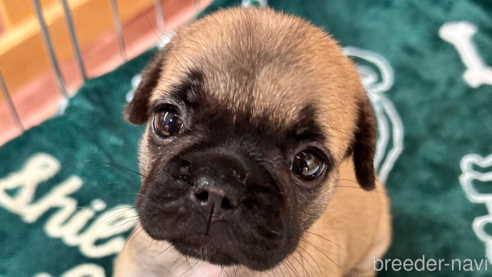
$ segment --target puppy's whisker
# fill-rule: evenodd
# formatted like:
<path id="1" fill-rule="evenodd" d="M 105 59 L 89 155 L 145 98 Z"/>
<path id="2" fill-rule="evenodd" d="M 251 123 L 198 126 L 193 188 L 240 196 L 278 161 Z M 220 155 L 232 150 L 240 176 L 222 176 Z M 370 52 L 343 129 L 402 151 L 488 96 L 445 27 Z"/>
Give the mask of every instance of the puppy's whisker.
<path id="1" fill-rule="evenodd" d="M 98 224 L 97 226 L 96 224 L 96 228 L 100 226 L 102 224 L 107 222 L 112 219 L 121 215 L 128 211 L 129 211 L 134 208 L 132 207 L 121 207 L 123 208 L 119 208 L 115 210 L 123 210 L 123 211 L 111 216 Z"/>
<path id="2" fill-rule="evenodd" d="M 196 271 L 195 272 L 195 268 L 194 270 L 192 266 L 191 271 L 196 277 L 199 277 Z M 197 263 L 198 263 L 198 262 L 197 261 Z"/>
<path id="3" fill-rule="evenodd" d="M 334 251 L 332 252 L 325 249 L 322 249 L 326 252 L 331 255 L 332 254 L 336 254 L 338 251 L 338 249 L 333 248 L 332 250 L 331 248 L 329 249 Z M 307 244 L 306 248 L 308 246 L 313 246 L 313 243 L 306 240 L 307 239 L 302 238 L 299 240 Z M 316 247 L 318 247 L 317 245 Z"/>
<path id="4" fill-rule="evenodd" d="M 229 273 L 229 269 L 231 269 L 229 267 L 225 268 L 227 267 L 224 267 L 224 273 L 228 276 L 226 277 L 231 277 Z"/>
<path id="5" fill-rule="evenodd" d="M 217 277 L 220 277 L 223 271 L 224 271 L 224 267 L 222 266 L 221 265 L 221 269 Z"/>
<path id="6" fill-rule="evenodd" d="M 234 271 L 234 266 L 233 266 L 229 268 L 227 273 L 228 277 L 235 277 L 232 275 Z"/>
<path id="7" fill-rule="evenodd" d="M 169 245 L 165 250 L 152 257 L 153 258 L 155 258 L 160 255 L 164 253 L 169 250 L 172 246 L 173 245 Z"/>
<path id="8" fill-rule="evenodd" d="M 340 178 L 337 180 L 349 182 L 353 183 L 357 185 L 357 187 L 360 187 L 357 181 L 349 179 L 344 179 Z"/>
<path id="9" fill-rule="evenodd" d="M 187 262 L 187 259 L 184 259 L 186 260 L 182 263 L 175 269 L 171 272 L 170 272 L 171 270 L 180 258 L 184 256 L 181 254 L 179 254 L 177 258 L 174 263 L 173 263 L 171 267 L 168 271 L 168 274 L 165 276 L 172 276 L 172 272 L 173 274 L 175 270 L 176 270 L 182 265 Z"/>
<path id="10" fill-rule="evenodd" d="M 153 26 L 150 22 L 149 18 L 147 16 L 146 19 L 148 23 L 148 25 L 152 30 L 155 35 L 161 43 L 165 43 L 164 42 L 161 37 L 161 35 L 158 35 L 158 34 L 155 30 Z M 161 31 L 163 31 L 162 29 Z"/>
<path id="11" fill-rule="evenodd" d="M 121 211 L 121 210 L 125 211 L 133 209 L 134 207 L 132 204 L 131 207 L 122 207 L 111 209 L 114 211 Z"/>
<path id="12" fill-rule="evenodd" d="M 287 258 L 285 261 L 287 266 L 290 268 L 295 275 L 297 277 L 301 277 L 298 272 L 297 270 Z"/>
<path id="13" fill-rule="evenodd" d="M 300 255 L 301 259 L 302 260 L 303 260 L 303 256 L 302 255 L 299 251 L 295 250 L 295 252 L 290 256 L 292 257 L 296 260 L 305 272 L 306 273 L 307 273 L 309 277 L 310 277 L 310 276 L 309 272 L 306 269 L 303 263 L 302 263 L 296 258 L 294 254 L 297 253 Z"/>
<path id="14" fill-rule="evenodd" d="M 113 209 L 116 211 L 121 211 L 121 212 L 111 216 L 111 217 L 108 218 L 104 221 L 102 222 L 105 222 L 111 219 L 119 216 L 124 213 L 133 209 L 135 208 L 133 206 L 130 206 L 126 207 L 122 207 Z"/>
<path id="15" fill-rule="evenodd" d="M 155 246 L 156 240 L 152 238 L 151 237 L 151 241 L 148 247 L 146 248 L 149 248 L 153 246 L 154 244 Z"/>
<path id="16" fill-rule="evenodd" d="M 130 244 L 133 239 L 142 231 L 143 231 L 143 228 L 141 226 L 137 226 L 132 232 L 129 238 L 125 244 L 123 248 L 122 252 L 125 250 L 126 246 Z M 140 230 L 137 229 L 141 228 L 140 229 Z"/>
<path id="17" fill-rule="evenodd" d="M 321 275 L 322 276 L 323 276 L 323 272 L 322 272 L 321 268 L 314 257 L 307 251 L 302 247 L 299 245 L 297 246 L 307 254 L 311 257 L 311 258 L 316 264 L 318 268 Z M 315 270 L 316 270 L 310 262 L 308 261 L 313 268 Z"/>
<path id="18" fill-rule="evenodd" d="M 86 163 L 90 163 L 97 164 L 107 167 L 113 167 L 126 170 L 134 173 L 138 175 L 143 177 L 147 177 L 137 171 L 134 170 L 124 166 L 118 164 L 114 162 L 108 163 L 99 162 L 90 160 L 85 160 Z"/>
<path id="19" fill-rule="evenodd" d="M 288 271 L 286 272 L 290 275 L 288 276 L 292 276 L 293 273 L 295 276 L 296 277 L 300 277 L 296 274 L 295 273 L 292 268 L 287 262 L 288 262 L 288 260 L 284 260 L 283 262 L 284 268 Z"/>
<path id="20" fill-rule="evenodd" d="M 364 192 L 369 193 L 375 193 L 384 194 L 383 192 L 375 191 L 376 190 L 372 191 L 368 191 L 364 189 L 359 187 L 347 186 L 341 186 L 337 185 L 336 187 L 345 188 L 358 189 Z"/>
<path id="21" fill-rule="evenodd" d="M 300 261 L 296 258 L 296 262 L 297 260 L 298 262 L 304 269 L 308 274 L 308 277 L 310 277 L 309 271 L 308 273 L 305 266 L 305 258 L 302 254 L 301 252 L 296 249 L 295 252 L 296 253 L 299 255 Z M 304 274 L 303 275 L 304 277 Z"/>
<path id="22" fill-rule="evenodd" d="M 282 274 L 283 277 L 285 277 L 285 275 L 282 269 L 281 270 L 281 266 L 276 267 L 279 269 Z M 283 265 L 284 264 L 282 260 L 281 265 Z"/>
<path id="23" fill-rule="evenodd" d="M 138 191 L 141 187 L 140 186 L 132 184 L 133 183 L 126 182 L 122 183 L 124 182 L 106 182 L 108 183 L 100 184 L 99 183 L 97 184 L 103 186 L 108 185 L 112 185 L 121 184 L 128 185 L 132 187 L 137 189 Z"/>
<path id="24" fill-rule="evenodd" d="M 124 218 L 122 218 L 123 220 L 128 219 L 126 220 L 134 219 L 138 219 L 139 217 L 137 214 L 136 216 L 132 216 Z M 113 221 L 108 221 L 108 223 L 114 223 L 120 221 L 118 220 L 111 220 Z"/>
<path id="25" fill-rule="evenodd" d="M 190 267 L 190 268 L 185 271 L 180 275 L 179 276 L 179 277 L 183 276 L 186 272 L 190 271 L 197 263 L 198 265 L 198 260 L 197 262 Z"/>
<path id="26" fill-rule="evenodd" d="M 345 269 L 339 265 L 331 258 L 319 248 L 313 244 L 308 242 L 304 240 L 304 242 L 312 247 L 319 252 L 334 264 L 339 268 L 346 274 L 348 274 L 352 277 L 355 277 L 352 275 Z"/>
<path id="27" fill-rule="evenodd" d="M 122 184 L 129 185 L 135 188 L 139 189 L 141 188 L 137 185 L 135 185 L 131 183 L 123 182 L 125 183 L 121 182 L 108 182 L 103 185 L 113 185 Z"/>
<path id="28" fill-rule="evenodd" d="M 358 185 L 356 186 L 348 186 L 336 185 L 336 188 L 340 187 L 341 188 L 347 188 L 358 189 L 368 193 L 377 193 L 385 195 L 387 194 L 384 192 L 378 191 L 377 189 L 370 191 L 368 191 L 360 187 L 358 182 L 354 181 L 355 180 L 345 179 L 338 179 L 339 181 L 350 182 Z"/>
<path id="29" fill-rule="evenodd" d="M 173 57 L 177 63 L 181 66 L 183 70 L 187 71 L 187 68 L 183 66 L 173 53 L 167 48 L 162 49 L 165 51 Z M 150 26 L 152 30 L 156 36 L 161 41 L 159 42 L 164 43 L 164 41 L 162 39 L 155 30 L 152 25 L 150 25 L 150 22 L 148 22 Z M 147 21 L 149 20 L 147 17 Z M 169 43 L 171 43 L 170 41 Z"/>
<path id="30" fill-rule="evenodd" d="M 110 167 L 118 168 L 121 169 L 126 170 L 130 172 L 134 173 L 142 177 L 148 178 L 147 177 L 149 176 L 146 176 L 143 174 L 135 170 L 128 168 L 127 167 L 116 164 L 112 164 L 109 163 L 105 164 L 105 166 Z"/>
<path id="31" fill-rule="evenodd" d="M 344 253 L 348 255 L 348 252 L 342 247 L 338 244 L 318 234 L 312 232 L 308 230 L 304 232 L 306 232 L 306 233 L 314 235 L 327 241 L 337 246 L 342 250 L 343 250 Z"/>
<path id="32" fill-rule="evenodd" d="M 124 210 L 123 211 L 117 214 L 113 215 L 96 225 L 96 228 L 100 226 L 101 224 L 105 223 L 114 218 L 120 216 L 134 208 L 132 207 L 124 207 L 120 209 Z M 114 226 L 109 229 L 103 232 L 107 232 L 109 230 L 113 230 L 111 229 L 116 228 Z M 114 222 L 118 220 L 115 220 L 111 222 Z M 124 225 L 123 223 L 122 225 Z"/>
<path id="33" fill-rule="evenodd" d="M 121 224 L 117 226 L 113 227 L 112 227 L 109 229 L 105 231 L 104 232 L 104 233 L 108 231 L 110 231 L 116 228 L 118 228 L 113 232 L 113 236 L 124 226 L 128 224 L 135 223 L 139 222 L 138 221 L 138 219 L 133 219 L 135 220 L 128 220 Z"/>

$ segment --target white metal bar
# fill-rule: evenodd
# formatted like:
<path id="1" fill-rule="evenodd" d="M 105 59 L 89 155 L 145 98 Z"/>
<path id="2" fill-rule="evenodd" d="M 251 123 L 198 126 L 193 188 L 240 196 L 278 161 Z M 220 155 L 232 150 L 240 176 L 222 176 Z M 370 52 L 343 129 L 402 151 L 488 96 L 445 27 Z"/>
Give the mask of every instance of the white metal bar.
<path id="1" fill-rule="evenodd" d="M 23 126 L 19 116 L 11 98 L 4 80 L 3 76 L 0 71 L 0 90 L 2 90 L 2 92 L 6 100 L 7 104 L 16 124 L 21 131 L 24 132 L 25 130 Z"/>
<path id="2" fill-rule="evenodd" d="M 52 66 L 56 76 L 58 86 L 61 92 L 65 98 L 68 98 L 68 95 L 63 77 L 54 49 L 53 45 L 51 41 L 48 29 L 43 15 L 42 8 L 38 0 L 32 0 L 38 20 L 39 21 L 43 37 L 49 56 Z"/>
<path id="3" fill-rule="evenodd" d="M 72 44 L 76 59 L 78 67 L 84 81 L 88 79 L 86 72 L 80 47 L 77 37 L 72 15 L 70 9 L 69 5 L 67 0 L 61 0 L 62 2 L 66 20 L 68 27 Z"/>
<path id="4" fill-rule="evenodd" d="M 201 11 L 201 5 L 200 0 L 193 0 L 193 5 L 196 13 L 202 12 Z"/>
<path id="5" fill-rule="evenodd" d="M 165 24 L 162 7 L 162 3 L 161 0 L 155 0 L 155 6 L 156 18 L 158 33 L 161 35 L 165 34 L 164 33 Z"/>
<path id="6" fill-rule="evenodd" d="M 120 54 L 124 62 L 125 60 L 125 63 L 128 59 L 126 52 L 122 27 L 121 20 L 119 14 L 117 0 L 111 0 L 111 7 L 117 38 Z"/>

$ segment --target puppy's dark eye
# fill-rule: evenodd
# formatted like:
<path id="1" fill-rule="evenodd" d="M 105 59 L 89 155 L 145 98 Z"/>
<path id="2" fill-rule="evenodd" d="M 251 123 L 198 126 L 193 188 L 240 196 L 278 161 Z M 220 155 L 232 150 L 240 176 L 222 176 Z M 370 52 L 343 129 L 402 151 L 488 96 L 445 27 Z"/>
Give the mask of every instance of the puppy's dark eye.
<path id="1" fill-rule="evenodd" d="M 178 135 L 183 125 L 182 119 L 178 113 L 174 109 L 170 108 L 166 108 L 154 114 L 153 123 L 153 128 L 156 134 L 164 138 Z"/>
<path id="2" fill-rule="evenodd" d="M 323 159 L 316 151 L 312 150 L 304 150 L 304 151 L 297 153 L 294 157 L 292 165 L 292 170 L 294 174 L 298 176 L 298 177 L 307 181 L 310 181 L 320 177 L 325 167 L 324 164 Z"/>

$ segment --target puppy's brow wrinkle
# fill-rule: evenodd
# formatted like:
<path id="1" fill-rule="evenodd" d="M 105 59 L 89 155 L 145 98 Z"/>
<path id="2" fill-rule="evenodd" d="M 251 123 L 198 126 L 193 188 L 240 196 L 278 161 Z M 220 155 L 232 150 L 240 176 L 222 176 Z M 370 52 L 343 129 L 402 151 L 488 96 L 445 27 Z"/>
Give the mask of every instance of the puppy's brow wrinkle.
<path id="1" fill-rule="evenodd" d="M 296 120 L 291 126 L 289 130 L 289 135 L 294 137 L 298 140 L 306 140 L 322 142 L 326 141 L 327 135 L 318 120 L 318 112 L 314 104 L 309 104 L 302 109 L 298 115 Z"/>
<path id="2" fill-rule="evenodd" d="M 189 70 L 181 80 L 177 83 L 172 86 L 171 94 L 175 96 L 179 99 L 187 104 L 196 103 L 205 97 L 204 92 L 204 77 L 202 72 L 198 70 Z"/>
<path id="3" fill-rule="evenodd" d="M 193 108 L 193 105 L 201 102 L 205 98 L 205 94 L 203 84 L 203 73 L 198 70 L 187 70 L 183 76 L 174 80 L 166 80 L 170 85 L 166 88 L 156 88 L 156 93 L 157 97 L 153 99 L 153 107 L 150 111 L 150 114 L 154 113 L 163 106 L 168 105 L 181 106 L 183 109 L 188 108 Z"/>

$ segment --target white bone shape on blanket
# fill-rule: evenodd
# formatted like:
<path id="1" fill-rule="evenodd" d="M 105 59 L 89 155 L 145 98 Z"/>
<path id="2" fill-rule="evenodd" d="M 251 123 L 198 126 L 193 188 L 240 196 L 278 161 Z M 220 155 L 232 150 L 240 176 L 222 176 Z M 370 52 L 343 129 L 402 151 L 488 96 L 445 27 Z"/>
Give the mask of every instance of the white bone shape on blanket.
<path id="1" fill-rule="evenodd" d="M 446 41 L 454 45 L 460 55 L 463 62 L 467 68 L 463 76 L 464 80 L 473 88 L 477 88 L 484 84 L 492 85 L 492 68 L 485 65 L 477 50 L 475 45 L 472 40 L 473 35 L 474 36 L 478 29 L 475 25 L 469 22 L 463 21 L 461 22 L 450 22 L 445 24 L 440 28 L 439 33 L 440 37 Z"/>

